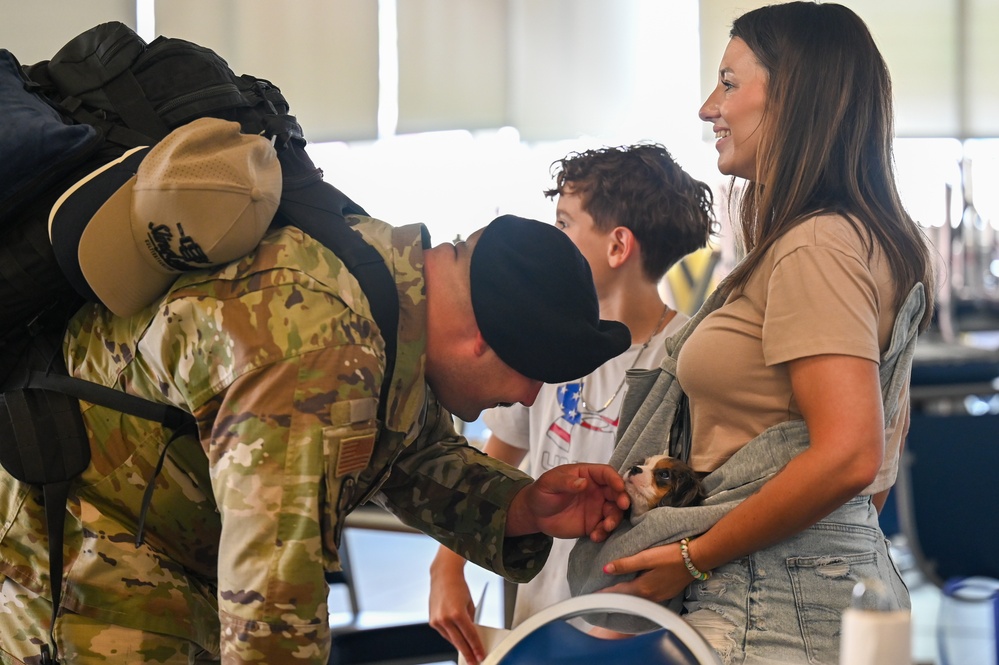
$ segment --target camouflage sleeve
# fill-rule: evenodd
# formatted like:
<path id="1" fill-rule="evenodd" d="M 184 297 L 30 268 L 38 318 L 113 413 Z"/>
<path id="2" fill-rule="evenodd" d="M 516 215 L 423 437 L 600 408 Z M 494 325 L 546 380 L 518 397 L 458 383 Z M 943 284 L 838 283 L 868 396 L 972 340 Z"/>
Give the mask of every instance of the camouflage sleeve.
<path id="1" fill-rule="evenodd" d="M 508 538 L 504 535 L 508 507 L 514 495 L 533 480 L 529 475 L 487 455 L 469 445 L 454 429 L 450 415 L 427 390 L 426 423 L 417 441 L 400 456 L 376 500 L 405 523 L 430 535 L 438 541 L 473 562 L 517 583 L 526 582 L 533 578 L 545 563 L 553 540 L 542 534 Z"/>
<path id="2" fill-rule="evenodd" d="M 337 451 L 351 435 L 374 442 L 374 396 L 381 379 L 381 363 L 372 350 L 360 343 L 292 356 L 243 376 L 233 382 L 220 402 L 208 449 L 213 488 L 222 518 L 218 568 L 218 596 L 223 663 L 326 663 L 329 648 L 328 593 L 323 570 L 338 568 L 334 542 L 340 526 L 335 506 L 345 477 L 356 477 L 357 463 L 346 469 L 337 467 Z M 338 414 L 351 414 L 343 405 L 368 405 L 371 419 L 367 434 L 348 422 L 334 422 Z"/>

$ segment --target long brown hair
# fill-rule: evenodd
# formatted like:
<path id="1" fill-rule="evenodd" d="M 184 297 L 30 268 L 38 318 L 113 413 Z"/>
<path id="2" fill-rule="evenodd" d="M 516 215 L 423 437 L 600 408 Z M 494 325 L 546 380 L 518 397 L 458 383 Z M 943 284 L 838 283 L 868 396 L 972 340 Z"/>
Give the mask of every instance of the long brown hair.
<path id="1" fill-rule="evenodd" d="M 896 283 L 895 307 L 896 311 L 917 281 L 925 284 L 928 302 L 921 328 L 931 321 L 933 284 L 928 246 L 921 230 L 903 208 L 895 182 L 892 148 L 893 134 L 893 109 L 890 76 L 886 65 L 865 23 L 848 8 L 832 3 L 793 2 L 754 9 L 735 20 L 729 36 L 743 40 L 769 75 L 761 141 L 756 164 L 756 181 L 748 183 L 740 204 L 746 257 L 720 286 L 728 292 L 743 286 L 772 244 L 795 225 L 819 212 L 843 214 L 865 239 L 871 257 L 875 240 L 885 254 Z"/>

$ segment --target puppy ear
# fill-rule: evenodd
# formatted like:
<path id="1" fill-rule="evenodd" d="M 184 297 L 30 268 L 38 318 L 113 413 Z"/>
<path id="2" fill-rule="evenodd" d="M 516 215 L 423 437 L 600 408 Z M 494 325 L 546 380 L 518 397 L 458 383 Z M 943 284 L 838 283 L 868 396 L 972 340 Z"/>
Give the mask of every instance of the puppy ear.
<path id="1" fill-rule="evenodd" d="M 706 496 L 700 481 L 695 472 L 690 469 L 673 468 L 673 485 L 670 492 L 662 498 L 659 505 L 677 507 L 686 507 L 700 504 Z"/>

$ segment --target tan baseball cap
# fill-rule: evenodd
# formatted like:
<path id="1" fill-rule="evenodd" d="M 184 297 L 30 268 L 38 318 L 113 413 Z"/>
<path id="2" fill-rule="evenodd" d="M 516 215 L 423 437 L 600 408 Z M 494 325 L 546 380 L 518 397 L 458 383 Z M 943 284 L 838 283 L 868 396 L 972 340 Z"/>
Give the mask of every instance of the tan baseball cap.
<path id="1" fill-rule="evenodd" d="M 162 295 L 182 272 L 208 268 L 238 259 L 255 248 L 269 227 L 280 202 L 282 183 L 280 164 L 271 142 L 262 136 L 242 134 L 238 123 L 205 117 L 178 128 L 153 147 L 135 149 L 78 182 L 56 202 L 49 217 L 49 233 L 57 259 L 72 284 L 84 296 L 101 302 L 117 315 L 128 316 L 141 311 Z"/>

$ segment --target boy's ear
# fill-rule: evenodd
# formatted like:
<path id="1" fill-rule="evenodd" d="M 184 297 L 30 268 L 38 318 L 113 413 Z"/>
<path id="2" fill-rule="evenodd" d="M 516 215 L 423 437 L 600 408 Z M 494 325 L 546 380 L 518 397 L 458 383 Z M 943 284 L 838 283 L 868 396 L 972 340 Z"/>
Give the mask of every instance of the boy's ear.
<path id="1" fill-rule="evenodd" d="M 608 262 L 611 268 L 617 268 L 624 264 L 637 250 L 637 242 L 631 230 L 626 227 L 618 226 L 613 229 L 609 235 L 608 256 Z"/>

